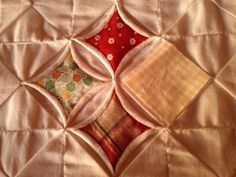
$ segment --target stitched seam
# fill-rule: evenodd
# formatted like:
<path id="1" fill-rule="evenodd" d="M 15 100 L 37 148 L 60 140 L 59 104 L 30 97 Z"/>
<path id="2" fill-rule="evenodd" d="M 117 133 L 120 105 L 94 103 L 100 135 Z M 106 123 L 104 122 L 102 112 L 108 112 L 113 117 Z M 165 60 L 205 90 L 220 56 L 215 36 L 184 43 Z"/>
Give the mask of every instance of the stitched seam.
<path id="1" fill-rule="evenodd" d="M 229 15 L 234 18 L 236 19 L 236 16 L 232 14 L 219 5 L 215 0 L 211 0 L 212 3 L 219 9 L 223 12 L 227 14 L 228 15 Z"/>
<path id="2" fill-rule="evenodd" d="M 217 129 L 215 130 L 222 129 L 236 129 L 236 127 L 221 126 L 215 126 L 211 127 L 205 127 L 191 128 L 174 128 L 174 127 L 170 129 L 175 130 L 195 130 L 193 131 L 197 130 L 212 129 Z"/>
<path id="3" fill-rule="evenodd" d="M 220 77 L 220 74 L 224 72 L 225 69 L 232 61 L 233 60 L 235 59 L 234 56 L 228 60 L 220 70 L 216 73 L 215 77 L 216 79 L 219 75 Z"/>
<path id="4" fill-rule="evenodd" d="M 63 126 L 63 124 L 57 119 L 49 112 L 48 112 L 49 111 L 45 109 L 42 105 L 33 95 L 27 88 L 27 86 L 25 88 L 31 96 L 31 97 L 35 102 L 39 104 L 42 109 L 46 111 L 50 116 L 50 117 L 54 118 L 52 119 L 56 121 L 54 122 L 57 122 L 62 128 Z M 29 86 L 28 87 L 29 87 L 40 93 L 41 95 L 45 97 L 45 95 L 42 95 L 42 93 L 35 89 Z M 48 99 L 50 101 L 47 97 L 45 98 Z M 55 109 L 57 110 L 56 107 Z"/>
<path id="5" fill-rule="evenodd" d="M 105 163 L 103 159 L 95 149 L 95 147 L 93 146 L 82 137 L 81 136 L 75 129 L 73 130 L 74 129 L 70 129 L 71 134 L 75 135 L 73 136 L 71 135 L 70 135 L 75 141 L 79 143 L 75 137 L 74 136 L 75 136 L 82 141 L 91 149 L 92 149 L 92 150 L 99 159 L 101 159 L 100 162 L 104 165 L 100 165 L 100 163 L 97 164 L 100 166 L 108 175 L 110 171 L 111 172 L 108 167 L 106 163 Z M 88 150 L 81 145 L 80 147 L 85 151 L 88 152 Z M 85 133 L 86 135 L 88 134 L 86 133 Z M 105 153 L 104 150 L 103 152 Z M 104 168 L 105 166 L 105 170 Z"/>
<path id="6" fill-rule="evenodd" d="M 147 143 L 149 144 L 146 144 L 145 148 L 144 148 L 135 156 L 136 157 L 132 159 L 126 167 L 124 167 L 124 168 L 118 176 L 118 177 L 122 177 L 123 174 L 127 171 L 128 167 L 132 165 L 135 161 L 144 151 L 146 149 L 160 136 L 161 136 L 164 130 L 163 128 L 162 130 L 159 131 L 161 132 L 156 133 L 156 136 L 155 134 L 151 141 Z M 138 148 L 137 146 L 136 150 Z M 152 130 L 154 130 L 153 128 Z"/>
<path id="7" fill-rule="evenodd" d="M 64 177 L 65 175 L 65 159 L 66 145 L 66 133 L 64 133 L 62 143 L 62 176 Z"/>
<path id="8" fill-rule="evenodd" d="M 213 81 L 212 77 L 211 79 L 208 80 L 208 81 L 202 89 L 201 87 L 201 90 L 195 95 L 193 99 L 189 102 L 188 103 L 178 114 L 173 122 L 167 127 L 170 127 L 174 125 L 177 120 L 178 122 L 178 120 L 181 116 L 184 111 L 186 110 L 198 100 L 208 88 L 212 85 Z"/>
<path id="9" fill-rule="evenodd" d="M 174 39 L 178 40 L 182 39 L 195 38 L 206 37 L 221 36 L 236 36 L 236 33 L 232 32 L 215 32 L 211 33 L 203 33 L 195 34 L 180 36 L 182 35 L 174 34 L 163 35 L 161 36 L 165 39 Z"/>
<path id="10" fill-rule="evenodd" d="M 72 4 L 73 2 L 72 7 L 72 12 L 71 25 L 71 29 L 70 36 L 72 36 L 74 31 L 74 26 L 75 18 L 74 20 L 75 16 L 75 0 L 72 0 Z"/>
<path id="11" fill-rule="evenodd" d="M 159 27 L 159 35 L 163 34 L 162 33 L 162 23 L 161 10 L 161 2 L 160 1 L 162 0 L 157 0 L 158 11 L 158 15 Z"/>
<path id="12" fill-rule="evenodd" d="M 0 40 L 0 45 L 25 45 L 38 44 L 51 43 L 55 42 L 64 41 L 68 39 L 63 39 L 63 38 L 61 39 L 49 40 L 35 41 L 22 41 L 18 42 L 18 41 L 13 42 L 15 41 L 11 42 L 1 42 Z"/>
<path id="13" fill-rule="evenodd" d="M 168 134 L 169 133 L 165 132 L 166 139 L 165 137 L 166 144 L 165 142 L 166 150 L 166 155 L 165 153 L 166 161 L 166 172 L 167 170 L 166 174 L 167 172 L 167 177 L 171 176 L 170 175 L 170 170 L 169 163 L 170 163 L 168 151 L 169 149 L 169 144 L 168 140 L 169 142 Z"/>
<path id="14" fill-rule="evenodd" d="M 19 84 L 19 86 L 15 88 L 9 96 L 0 104 L 0 109 L 3 105 L 4 107 L 4 103 L 5 105 L 12 96 L 13 96 L 20 86 Z"/>
<path id="15" fill-rule="evenodd" d="M 1 31 L 0 30 L 0 35 L 1 35 L 7 31 L 10 27 L 16 23 L 18 19 L 19 19 L 25 14 L 32 8 L 32 4 L 30 5 L 28 5 L 30 6 L 26 8 L 23 12 L 19 14 L 19 16 L 15 19 L 6 27 Z"/>
<path id="16" fill-rule="evenodd" d="M 44 148 L 45 148 L 57 137 L 59 133 L 57 133 L 57 134 L 53 136 L 53 137 L 49 139 L 50 140 L 45 143 L 47 144 L 45 144 L 31 157 L 24 165 L 16 174 L 15 177 L 18 177 L 24 170 L 34 159 L 36 157 L 37 157 L 38 154 L 44 150 Z"/>
<path id="17" fill-rule="evenodd" d="M 41 129 L 32 129 L 18 130 L 14 130 L 0 129 L 0 134 L 9 133 L 25 133 L 28 132 L 26 133 L 30 132 L 28 133 L 32 132 L 36 132 L 34 133 L 39 132 L 45 132 L 54 131 L 58 131 L 62 129 L 45 128 Z"/>
<path id="18" fill-rule="evenodd" d="M 22 79 L 18 78 L 18 76 L 14 73 L 16 72 L 10 71 L 12 70 L 7 67 L 9 66 L 5 66 L 7 65 L 1 61 L 1 57 L 0 60 L 0 64 L 1 64 L 4 66 L 2 67 L 6 67 L 5 68 L 10 74 L 14 76 L 16 80 L 18 80 L 19 83 L 21 80 Z"/>
<path id="19" fill-rule="evenodd" d="M 40 12 L 39 12 L 35 6 L 32 6 L 32 7 L 35 11 L 36 12 L 39 14 L 42 19 L 45 19 L 43 20 L 47 23 L 55 30 L 63 37 L 66 38 L 63 32 L 61 31 L 51 23 L 45 18 L 44 18 Z"/>
<path id="20" fill-rule="evenodd" d="M 231 97 L 236 100 L 236 97 L 223 85 L 219 82 L 220 81 L 215 80 L 214 81 L 221 89 L 225 91 L 225 93 L 226 93 Z"/>
<path id="21" fill-rule="evenodd" d="M 191 152 L 189 148 L 188 149 L 182 141 L 181 141 L 175 136 L 174 135 L 172 132 L 169 132 L 169 133 L 172 137 L 173 138 L 184 147 L 184 149 L 194 157 L 203 165 L 217 177 L 221 177 L 215 172 L 215 170 L 211 168 L 211 167 L 200 158 Z"/>
<path id="22" fill-rule="evenodd" d="M 184 17 L 189 10 L 192 5 L 193 7 L 193 4 L 197 2 L 196 0 L 192 0 L 192 1 L 188 6 L 186 10 L 181 17 L 180 17 L 169 27 L 165 30 L 163 34 L 165 34 L 169 32 L 173 27 L 177 25 L 180 20 Z"/>

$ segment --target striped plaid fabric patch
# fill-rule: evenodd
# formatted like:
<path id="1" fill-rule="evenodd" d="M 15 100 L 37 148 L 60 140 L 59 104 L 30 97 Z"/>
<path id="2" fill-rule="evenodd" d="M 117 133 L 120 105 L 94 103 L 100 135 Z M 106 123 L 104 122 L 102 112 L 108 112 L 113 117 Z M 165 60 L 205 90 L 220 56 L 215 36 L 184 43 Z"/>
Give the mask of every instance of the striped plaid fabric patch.
<path id="1" fill-rule="evenodd" d="M 94 138 L 101 146 L 107 155 L 112 164 L 114 168 L 118 160 L 122 153 L 131 141 L 132 141 L 139 135 L 149 128 L 134 120 L 127 112 L 126 112 L 120 103 L 116 95 L 114 95 L 110 103 L 107 108 L 104 112 L 96 121 L 89 125 L 81 129 Z"/>
<path id="2" fill-rule="evenodd" d="M 137 100 L 145 105 L 146 109 L 152 112 L 157 117 L 159 117 L 161 122 L 168 125 L 172 123 L 177 115 L 181 112 L 188 103 L 193 99 L 209 80 L 210 76 L 193 63 L 187 58 L 180 53 L 174 46 L 166 41 L 162 41 L 159 47 L 148 57 L 128 74 L 127 74 L 123 80 L 123 84 L 124 88 L 134 96 Z"/>

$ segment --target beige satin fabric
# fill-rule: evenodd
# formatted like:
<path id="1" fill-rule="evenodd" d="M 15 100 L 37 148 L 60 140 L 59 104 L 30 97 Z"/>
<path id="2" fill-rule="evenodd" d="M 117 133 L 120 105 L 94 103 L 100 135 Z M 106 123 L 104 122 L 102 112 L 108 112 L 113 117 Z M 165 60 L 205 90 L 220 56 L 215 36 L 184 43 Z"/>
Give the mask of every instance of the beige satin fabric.
<path id="1" fill-rule="evenodd" d="M 55 1 L 37 0 L 0 0 L 0 7 L 0 173 L 0 177 L 59 177 L 89 176 L 156 177 L 232 177 L 236 175 L 236 83 L 236 5 L 234 1 L 206 0 L 186 0 L 182 1 L 172 0 L 141 0 L 137 1 L 129 0 L 59 0 Z M 122 79 L 148 57 L 165 40 L 175 46 L 181 53 L 212 78 L 211 82 L 202 89 L 198 96 L 194 98 L 190 104 L 184 106 L 180 114 L 166 127 L 155 115 L 123 88 Z M 112 91 L 116 93 L 126 111 L 138 121 L 152 128 L 140 135 L 127 147 L 114 170 L 102 149 L 93 139 L 78 129 L 89 124 L 102 114 L 112 95 Z M 66 117 L 63 109 L 56 98 L 37 86 L 34 82 L 46 73 L 51 71 L 60 64 L 70 49 L 78 66 L 92 76 L 104 82 L 103 86 L 86 94 L 71 112 L 70 116 Z M 129 52 L 123 59 L 115 73 L 107 60 L 99 51 L 87 44 L 83 40 L 97 33 L 110 19 L 116 8 L 125 23 L 141 34 L 150 38 Z"/>

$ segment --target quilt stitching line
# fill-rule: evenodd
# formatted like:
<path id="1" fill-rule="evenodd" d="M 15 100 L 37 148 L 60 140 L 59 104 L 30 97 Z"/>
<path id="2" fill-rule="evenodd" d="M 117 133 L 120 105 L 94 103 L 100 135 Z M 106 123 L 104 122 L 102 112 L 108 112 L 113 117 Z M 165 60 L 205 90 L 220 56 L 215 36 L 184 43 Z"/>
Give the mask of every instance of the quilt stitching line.
<path id="1" fill-rule="evenodd" d="M 41 13 L 40 13 L 35 5 L 32 5 L 32 8 L 40 15 L 42 19 L 45 19 L 43 20 L 47 23 L 58 32 L 59 32 L 59 34 L 65 38 L 66 38 L 65 34 L 63 33 L 65 32 L 63 32 L 56 27 L 45 18 L 43 17 Z"/>
<path id="2" fill-rule="evenodd" d="M 128 167 L 132 165 L 132 162 L 133 164 L 135 160 L 141 155 L 143 151 L 149 147 L 158 137 L 162 135 L 162 133 L 167 129 L 163 128 L 158 132 L 155 132 L 154 135 L 148 144 L 145 144 L 147 145 L 143 148 L 142 149 L 128 164 L 128 165 L 123 168 L 123 169 L 117 177 L 123 177 L 120 175 L 122 175 L 127 171 Z M 154 129 L 152 130 L 156 130 L 158 129 Z"/>
<path id="3" fill-rule="evenodd" d="M 166 155 L 165 153 L 166 161 L 166 172 L 167 170 L 166 174 L 167 172 L 167 177 L 170 177 L 170 166 L 169 168 L 170 161 L 168 152 L 169 148 L 169 137 L 167 131 L 162 132 L 165 133 L 165 142 L 166 140 L 165 145 L 166 149 L 165 147 L 165 151 Z"/>
<path id="4" fill-rule="evenodd" d="M 17 92 L 18 88 L 22 87 L 20 86 L 22 85 L 18 85 L 6 99 L 0 104 L 0 108 L 6 104 L 11 97 L 12 96 Z"/>
<path id="5" fill-rule="evenodd" d="M 186 150 L 193 156 L 197 159 L 198 159 L 198 161 L 202 164 L 209 170 L 217 177 L 221 177 L 215 172 L 214 168 L 213 170 L 211 166 L 210 166 L 200 158 L 196 155 L 187 147 L 186 146 L 181 140 L 178 140 L 180 139 L 176 137 L 173 132 L 170 131 L 169 133 L 172 138 L 173 138 L 182 145 L 185 149 Z"/>
<path id="6" fill-rule="evenodd" d="M 215 80 L 214 81 L 221 89 L 225 91 L 225 93 L 226 93 L 230 96 L 235 100 L 236 100 L 236 97 L 230 92 L 232 91 L 229 91 L 223 84 L 222 85 L 219 81 Z"/>
<path id="7" fill-rule="evenodd" d="M 27 129 L 19 130 L 21 129 L 17 130 L 12 130 L 0 129 L 0 134 L 9 133 L 23 133 L 30 132 L 39 133 L 44 132 L 48 132 L 52 131 L 50 132 L 60 131 L 61 129 L 46 128 L 42 128 L 44 129 Z"/>
<path id="8" fill-rule="evenodd" d="M 0 40 L 0 45 L 27 45 L 38 44 L 42 45 L 40 44 L 44 44 L 56 42 L 68 40 L 67 41 L 69 40 L 65 38 L 61 38 L 63 39 L 49 40 L 35 41 L 28 41 L 14 42 L 1 42 Z"/>
<path id="9" fill-rule="evenodd" d="M 1 31 L 0 30 L 0 35 L 1 35 L 7 31 L 7 29 L 8 29 L 17 22 L 17 20 L 23 16 L 25 14 L 32 8 L 32 4 L 30 5 L 28 5 L 30 6 L 26 8 L 23 12 L 18 15 L 19 16 L 15 18 L 17 19 L 15 19 L 6 27 Z"/>
<path id="10" fill-rule="evenodd" d="M 15 177 L 18 177 L 29 164 L 33 161 L 36 156 L 37 158 L 37 155 L 45 149 L 55 138 L 59 137 L 60 132 L 61 131 L 57 132 L 57 134 L 53 136 L 49 139 L 50 140 L 45 143 L 47 144 L 45 144 L 32 156 L 16 174 Z"/>
<path id="11" fill-rule="evenodd" d="M 76 40 L 84 41 L 85 38 L 87 38 L 91 37 L 103 29 L 105 27 L 101 26 L 101 27 L 96 29 L 93 33 L 88 36 L 87 35 L 88 32 L 91 32 L 91 28 L 93 25 L 94 24 L 90 24 L 89 26 L 84 29 L 79 33 L 72 36 L 73 37 L 72 40 L 74 39 L 74 40 L 78 39 Z M 103 14 L 98 17 L 94 22 L 95 23 L 99 21 L 103 18 L 105 17 L 107 18 L 106 21 L 105 25 L 106 24 L 107 24 L 112 17 L 112 14 L 114 13 L 111 13 L 109 18 L 107 17 L 110 11 L 112 12 L 114 11 L 116 6 L 114 2 L 113 4 L 106 9 Z"/>
<path id="12" fill-rule="evenodd" d="M 190 3 L 190 4 L 187 8 L 185 12 L 177 21 L 173 23 L 174 24 L 170 26 L 172 27 L 166 29 L 163 35 L 165 36 L 174 26 L 178 24 L 178 23 L 186 14 L 189 10 L 189 9 L 194 3 L 193 1 L 198 2 L 194 0 Z M 211 3 L 215 5 L 219 10 L 220 8 L 220 11 L 222 11 L 227 14 L 233 17 L 234 18 L 236 18 L 236 17 L 224 9 L 217 3 L 216 4 L 215 0 L 208 0 L 212 2 Z M 234 35 L 236 35 L 235 33 Z"/>
<path id="13" fill-rule="evenodd" d="M 0 59 L 0 64 L 2 64 L 5 69 L 12 75 L 14 76 L 16 80 L 20 83 L 21 81 L 21 79 L 17 76 L 15 72 L 13 72 L 10 68 L 9 70 L 9 66 L 8 68 L 5 63 L 1 60 L 1 57 Z"/>
<path id="14" fill-rule="evenodd" d="M 203 33 L 188 35 L 184 35 L 172 34 L 168 34 L 162 35 L 162 38 L 166 39 L 181 40 L 192 38 L 198 39 L 199 38 L 208 37 L 223 36 L 227 37 L 230 36 L 236 36 L 236 33 L 232 32 L 214 32 L 210 33 Z"/>
<path id="15" fill-rule="evenodd" d="M 156 4 L 158 9 L 158 18 L 157 22 L 159 27 L 159 34 L 162 34 L 163 29 L 162 28 L 162 22 L 161 9 L 161 0 L 156 0 Z"/>
<path id="16" fill-rule="evenodd" d="M 182 115 L 182 113 L 185 111 L 200 98 L 207 89 L 213 84 L 214 80 L 211 78 L 206 84 L 198 93 L 193 99 L 194 100 L 192 100 L 185 106 L 186 107 L 182 109 L 175 117 L 174 123 L 173 121 L 172 124 L 171 124 L 167 127 L 172 127 L 177 120 L 178 122 L 178 118 Z"/>
<path id="17" fill-rule="evenodd" d="M 70 36 L 72 36 L 74 31 L 74 26 L 75 18 L 74 20 L 75 16 L 75 11 L 76 1 L 74 0 L 72 0 L 72 4 L 73 2 L 72 7 L 72 14 L 71 23 L 71 27 Z"/>
<path id="18" fill-rule="evenodd" d="M 70 133 L 74 135 L 73 137 L 72 135 L 70 135 L 77 143 L 77 139 L 74 136 L 76 136 L 78 138 L 84 142 L 88 147 L 92 149 L 92 150 L 99 159 L 100 163 L 97 164 L 110 176 L 112 175 L 108 173 L 110 173 L 111 172 L 105 162 L 99 154 L 95 149 L 95 147 L 91 146 L 90 143 L 89 143 L 82 137 L 77 133 L 79 132 L 74 130 L 76 129 L 68 129 L 68 134 L 70 134 Z M 89 155 L 92 156 L 88 151 L 88 150 L 83 147 L 85 146 L 81 146 L 81 148 L 87 152 L 88 152 Z M 93 159 L 96 161 L 96 160 L 94 157 Z M 114 175 L 113 173 L 112 176 Z M 101 164 L 102 162 L 102 166 Z"/>
<path id="19" fill-rule="evenodd" d="M 216 74 L 215 73 L 214 79 L 217 79 L 218 75 L 219 77 L 221 73 L 223 73 L 226 68 L 232 61 L 233 59 L 234 61 L 234 57 L 232 56 L 221 68 Z"/>
<path id="20" fill-rule="evenodd" d="M 219 5 L 215 0 L 211 0 L 212 3 L 223 12 L 231 16 L 236 19 L 236 16 L 232 14 Z"/>
<path id="21" fill-rule="evenodd" d="M 165 30 L 163 34 L 161 35 L 165 34 L 164 35 L 168 33 L 173 27 L 177 25 L 180 20 L 184 17 L 189 10 L 190 7 L 194 5 L 193 4 L 197 2 L 196 0 L 192 0 L 191 2 L 186 9 L 186 10 L 183 15 L 176 20 L 171 26 L 166 29 Z"/>
<path id="22" fill-rule="evenodd" d="M 66 145 L 66 141 L 67 135 L 64 131 L 62 143 L 62 177 L 66 176 L 65 175 L 65 164 L 66 166 L 65 161 Z"/>
<path id="23" fill-rule="evenodd" d="M 217 126 L 213 127 L 205 127 L 191 128 L 178 128 L 172 127 L 168 129 L 175 130 L 186 130 L 193 131 L 191 130 L 197 131 L 195 130 L 199 131 L 207 129 L 219 130 L 224 129 L 236 129 L 236 127 L 222 126 Z"/>
<path id="24" fill-rule="evenodd" d="M 63 123 L 62 123 L 57 119 L 49 112 L 47 112 L 49 111 L 45 109 L 42 105 L 32 94 L 27 88 L 26 86 L 25 88 L 29 93 L 34 101 L 40 105 L 41 105 L 41 108 L 45 110 L 53 119 L 54 117 L 55 122 L 57 122 L 59 126 L 60 125 L 61 127 L 65 127 L 63 125 Z M 35 90 L 38 92 L 39 91 L 33 88 Z M 50 101 L 47 97 L 46 98 Z M 28 87 L 30 87 L 29 85 Z M 43 94 L 42 96 L 44 96 Z"/>

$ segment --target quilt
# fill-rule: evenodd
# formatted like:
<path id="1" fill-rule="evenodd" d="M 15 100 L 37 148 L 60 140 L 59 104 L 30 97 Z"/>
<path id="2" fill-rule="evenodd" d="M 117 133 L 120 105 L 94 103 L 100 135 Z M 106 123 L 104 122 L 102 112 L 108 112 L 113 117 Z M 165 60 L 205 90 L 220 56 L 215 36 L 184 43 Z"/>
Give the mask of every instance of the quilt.
<path id="1" fill-rule="evenodd" d="M 236 2 L 231 0 L 36 0 L 0 0 L 0 177 L 236 177 L 236 13 Z"/>

